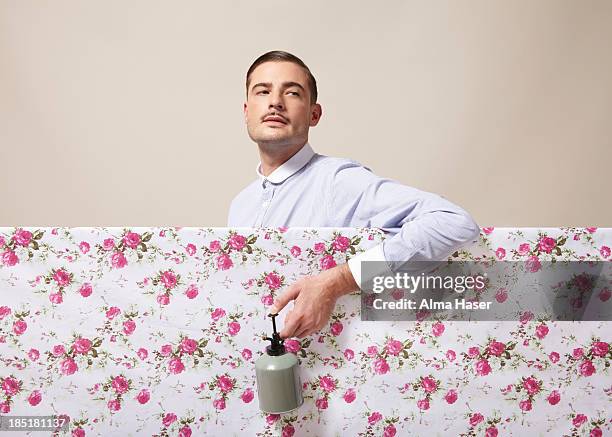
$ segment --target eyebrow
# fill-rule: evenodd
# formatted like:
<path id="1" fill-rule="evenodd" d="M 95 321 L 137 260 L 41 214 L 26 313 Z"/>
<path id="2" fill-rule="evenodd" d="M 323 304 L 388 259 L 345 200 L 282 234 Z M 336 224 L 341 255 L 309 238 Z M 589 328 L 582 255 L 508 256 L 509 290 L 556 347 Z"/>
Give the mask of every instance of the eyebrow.
<path id="1" fill-rule="evenodd" d="M 305 91 L 304 87 L 300 84 L 296 82 L 292 82 L 291 81 L 287 82 L 282 82 L 281 87 L 285 88 L 296 87 L 300 88 L 303 91 Z M 255 88 L 260 86 L 270 88 L 272 87 L 272 83 L 267 82 L 265 83 L 261 82 L 261 83 L 254 84 L 251 88 L 251 90 L 255 89 Z"/>

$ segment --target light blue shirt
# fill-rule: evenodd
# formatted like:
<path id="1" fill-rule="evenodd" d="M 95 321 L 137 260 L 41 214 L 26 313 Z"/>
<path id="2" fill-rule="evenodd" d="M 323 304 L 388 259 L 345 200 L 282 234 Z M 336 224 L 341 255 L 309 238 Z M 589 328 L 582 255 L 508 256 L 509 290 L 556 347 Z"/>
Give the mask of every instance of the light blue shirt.
<path id="1" fill-rule="evenodd" d="M 232 201 L 228 216 L 228 227 L 377 227 L 390 234 L 382 243 L 350 259 L 348 265 L 356 281 L 360 285 L 361 275 L 361 261 L 386 261 L 388 275 L 397 272 L 406 261 L 441 261 L 461 247 L 478 241 L 480 231 L 479 226 L 467 212 L 439 195 L 419 190 L 390 179 L 377 176 L 368 168 L 353 160 L 316 154 L 307 142 L 297 153 L 266 177 L 261 172 L 259 163 L 256 169 L 258 178 L 239 193 Z"/>

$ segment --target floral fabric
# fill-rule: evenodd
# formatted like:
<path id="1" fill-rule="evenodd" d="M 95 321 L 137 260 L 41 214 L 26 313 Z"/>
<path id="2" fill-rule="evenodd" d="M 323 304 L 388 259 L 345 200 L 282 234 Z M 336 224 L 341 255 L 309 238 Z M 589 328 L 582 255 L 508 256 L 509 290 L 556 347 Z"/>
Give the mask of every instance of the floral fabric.
<path id="1" fill-rule="evenodd" d="M 267 343 L 260 338 L 271 333 L 267 310 L 276 295 L 298 278 L 328 269 L 381 242 L 386 236 L 380 229 L 327 228 L 253 229 L 239 228 L 0 228 L 0 412 L 4 415 L 64 415 L 71 421 L 66 435 L 178 435 L 337 436 L 452 435 L 604 435 L 611 430 L 610 322 L 555 322 L 534 319 L 527 309 L 518 322 L 452 322 L 426 319 L 418 322 L 361 322 L 359 293 L 341 297 L 326 329 L 307 338 L 286 340 L 286 347 L 300 358 L 305 405 L 284 415 L 264 414 L 258 410 L 254 365 Z M 454 260 L 611 260 L 612 228 L 482 228 L 479 243 L 452 254 Z M 592 294 L 600 305 L 610 305 L 611 288 L 604 285 Z M 486 290 L 498 299 L 504 299 L 504 289 Z"/>

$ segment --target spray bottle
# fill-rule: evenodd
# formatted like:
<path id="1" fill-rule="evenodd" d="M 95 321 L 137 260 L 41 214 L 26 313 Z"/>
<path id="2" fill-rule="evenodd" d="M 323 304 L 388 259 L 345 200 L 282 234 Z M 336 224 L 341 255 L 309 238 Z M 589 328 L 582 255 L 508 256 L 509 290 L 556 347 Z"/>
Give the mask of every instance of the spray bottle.
<path id="1" fill-rule="evenodd" d="M 264 354 L 255 362 L 258 396 L 260 409 L 265 412 L 277 414 L 291 411 L 302 405 L 303 401 L 302 390 L 297 357 L 292 353 L 285 350 L 284 343 L 276 329 L 275 318 L 278 314 L 267 314 L 272 318 L 273 330 L 273 337 L 263 337 L 264 340 L 271 341 L 271 345 L 267 346 Z"/>

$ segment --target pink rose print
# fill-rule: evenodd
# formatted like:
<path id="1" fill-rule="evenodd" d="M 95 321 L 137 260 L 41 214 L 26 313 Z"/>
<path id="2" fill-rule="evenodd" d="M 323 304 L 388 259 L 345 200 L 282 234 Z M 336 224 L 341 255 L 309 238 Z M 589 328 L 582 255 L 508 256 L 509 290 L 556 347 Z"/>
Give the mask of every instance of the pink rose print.
<path id="1" fill-rule="evenodd" d="M 74 342 L 72 348 L 73 351 L 78 354 L 82 354 L 85 355 L 91 350 L 92 344 L 91 340 L 90 340 L 86 338 L 78 337 Z"/>
<path id="2" fill-rule="evenodd" d="M 482 422 L 484 419 L 483 415 L 479 413 L 474 413 L 470 416 L 469 421 L 470 425 L 473 427 L 477 426 L 480 422 Z"/>
<path id="3" fill-rule="evenodd" d="M 19 259 L 15 253 L 11 250 L 10 249 L 3 252 L 1 257 L 3 265 L 8 266 L 6 267 L 11 267 L 19 263 Z"/>
<path id="4" fill-rule="evenodd" d="M 437 381 L 433 378 L 430 376 L 429 376 L 422 378 L 421 383 L 421 384 L 426 393 L 431 393 L 437 390 L 438 386 Z"/>
<path id="5" fill-rule="evenodd" d="M 482 360 L 477 361 L 475 365 L 476 372 L 478 376 L 484 376 L 488 375 L 491 371 L 491 368 L 488 361 L 486 359 L 482 359 Z"/>
<path id="6" fill-rule="evenodd" d="M 80 293 L 82 297 L 89 297 L 92 293 L 92 288 L 91 284 L 87 283 L 85 283 L 80 287 L 79 292 Z"/>
<path id="7" fill-rule="evenodd" d="M 403 343 L 397 340 L 391 339 L 385 344 L 385 349 L 389 355 L 398 356 L 401 351 L 403 347 Z"/>
<path id="8" fill-rule="evenodd" d="M 217 308 L 212 312 L 211 316 L 214 321 L 217 321 L 221 318 L 225 316 L 226 312 L 221 308 Z"/>
<path id="9" fill-rule="evenodd" d="M 112 238 L 108 238 L 104 240 L 102 246 L 104 250 L 109 251 L 114 249 L 115 245 L 114 241 Z"/>
<path id="10" fill-rule="evenodd" d="M 179 348 L 180 348 L 181 352 L 191 355 L 195 352 L 198 346 L 198 342 L 195 340 L 188 338 L 184 338 L 180 344 Z"/>
<path id="11" fill-rule="evenodd" d="M 388 364 L 386 360 L 382 358 L 380 358 L 374 361 L 374 369 L 376 374 L 382 375 L 387 373 L 390 369 Z"/>
<path id="12" fill-rule="evenodd" d="M 504 353 L 506 347 L 504 343 L 496 341 L 491 341 L 491 342 L 488 347 L 488 350 L 491 355 L 499 357 L 500 356 Z"/>
<path id="13" fill-rule="evenodd" d="M 240 397 L 244 403 L 250 403 L 254 398 L 254 393 L 252 389 L 251 388 L 247 388 L 241 395 Z"/>
<path id="14" fill-rule="evenodd" d="M 522 245 L 521 243 L 517 252 L 519 255 L 523 256 L 528 254 L 530 250 L 530 247 L 528 243 L 523 243 Z"/>
<path id="15" fill-rule="evenodd" d="M 217 381 L 217 385 L 219 388 L 223 393 L 227 393 L 231 391 L 234 387 L 234 383 L 233 380 L 226 375 L 222 375 L 218 377 Z"/>
<path id="16" fill-rule="evenodd" d="M 445 327 L 443 323 L 439 322 L 436 322 L 432 327 L 432 331 L 433 335 L 437 337 L 441 336 L 444 332 L 445 331 Z"/>
<path id="17" fill-rule="evenodd" d="M 494 228 L 495 227 L 486 227 L 482 228 L 482 230 L 486 235 L 490 235 L 493 232 Z"/>
<path id="18" fill-rule="evenodd" d="M 505 248 L 499 247 L 495 252 L 496 257 L 500 260 L 502 260 L 505 258 L 506 254 Z"/>
<path id="19" fill-rule="evenodd" d="M 136 327 L 136 323 L 132 320 L 130 319 L 123 322 L 123 333 L 127 335 L 131 335 L 134 331 Z"/>
<path id="20" fill-rule="evenodd" d="M 213 406 L 215 409 L 222 410 L 226 408 L 225 398 L 218 398 L 213 401 Z"/>
<path id="21" fill-rule="evenodd" d="M 22 335 L 27 329 L 27 324 L 24 320 L 18 319 L 13 324 L 13 332 L 17 335 Z"/>
<path id="22" fill-rule="evenodd" d="M 456 355 L 455 351 L 449 349 L 446 353 L 446 358 L 451 362 L 452 362 L 456 359 Z"/>
<path id="23" fill-rule="evenodd" d="M 191 284 L 185 292 L 186 297 L 190 299 L 193 299 L 197 297 L 199 293 L 199 291 L 196 285 L 195 284 Z"/>
<path id="24" fill-rule="evenodd" d="M 374 425 L 375 424 L 382 419 L 382 417 L 381 413 L 377 412 L 372 412 L 368 417 L 368 422 L 370 425 Z"/>
<path id="25" fill-rule="evenodd" d="M 301 248 L 297 246 L 293 246 L 290 251 L 291 255 L 296 258 L 300 256 L 301 254 Z"/>
<path id="26" fill-rule="evenodd" d="M 226 270 L 230 269 L 233 265 L 232 261 L 228 255 L 223 253 L 224 254 L 220 254 L 217 258 L 217 267 L 221 270 Z"/>
<path id="27" fill-rule="evenodd" d="M 146 404 L 150 399 L 150 392 L 146 389 L 142 389 L 138 394 L 135 399 L 141 404 Z"/>
<path id="28" fill-rule="evenodd" d="M 234 234 L 229 238 L 228 243 L 231 248 L 238 251 L 245 247 L 246 243 L 246 238 L 243 236 L 238 234 Z"/>
<path id="29" fill-rule="evenodd" d="M 243 349 L 241 354 L 244 359 L 244 360 L 248 361 L 251 359 L 252 355 L 252 351 L 246 348 L 244 349 Z M 285 342 L 284 344 L 286 345 L 287 343 Z"/>
<path id="30" fill-rule="evenodd" d="M 325 255 L 320 261 L 320 266 L 322 270 L 327 270 L 332 268 L 336 266 L 337 265 L 332 255 Z"/>
<path id="31" fill-rule="evenodd" d="M 560 395 L 558 391 L 555 390 L 551 392 L 547 398 L 548 401 L 550 405 L 555 405 L 559 403 L 560 399 Z"/>
<path id="32" fill-rule="evenodd" d="M 605 246 L 601 246 L 600 250 L 599 250 L 602 257 L 602 258 L 606 259 L 611 256 L 611 251 L 610 247 L 603 245 Z"/>
<path id="33" fill-rule="evenodd" d="M 239 323 L 234 321 L 228 324 L 228 333 L 232 336 L 234 336 L 240 331 L 241 327 Z"/>
<path id="34" fill-rule="evenodd" d="M 88 242 L 82 241 L 79 245 L 79 250 L 84 254 L 88 253 L 90 249 L 90 246 Z"/>
<path id="35" fill-rule="evenodd" d="M 11 376 L 4 378 L 2 378 L 1 387 L 5 394 L 5 395 L 10 397 L 16 395 L 21 389 L 22 383 L 15 378 Z"/>
<path id="36" fill-rule="evenodd" d="M 559 361 L 560 357 L 559 353 L 553 351 L 549 354 L 549 358 L 552 363 L 556 363 Z"/>
<path id="37" fill-rule="evenodd" d="M 337 251 L 344 252 L 349 248 L 350 244 L 350 239 L 344 236 L 339 235 L 333 240 L 332 244 L 332 248 Z"/>
<path id="38" fill-rule="evenodd" d="M 456 390 L 452 389 L 446 393 L 446 394 L 444 398 L 448 404 L 452 404 L 457 400 L 458 396 Z"/>
<path id="39" fill-rule="evenodd" d="M 186 252 L 187 252 L 189 256 L 193 256 L 196 252 L 196 247 L 195 245 L 190 243 L 186 247 Z"/>
<path id="40" fill-rule="evenodd" d="M 321 376 L 319 379 L 319 384 L 322 389 L 326 392 L 329 393 L 334 391 L 336 387 L 336 382 L 328 375 L 324 375 L 326 376 Z"/>
<path id="41" fill-rule="evenodd" d="M 347 403 L 352 403 L 356 398 L 356 393 L 354 389 L 352 388 L 348 388 L 350 389 L 347 389 L 343 396 L 344 401 Z"/>
<path id="42" fill-rule="evenodd" d="M 177 277 L 172 270 L 168 270 L 161 273 L 159 277 L 160 280 L 166 289 L 169 290 L 173 288 L 177 285 L 178 280 Z"/>
<path id="43" fill-rule="evenodd" d="M 138 352 L 137 353 L 138 357 L 142 360 L 144 360 L 148 357 L 148 353 L 147 349 L 143 348 L 139 348 Z"/>
<path id="44" fill-rule="evenodd" d="M 209 244 L 209 248 L 211 252 L 216 252 L 220 250 L 221 248 L 220 242 L 218 240 L 214 240 Z"/>
<path id="45" fill-rule="evenodd" d="M 141 236 L 137 233 L 132 232 L 128 232 L 124 235 L 123 239 L 123 243 L 128 247 L 134 249 L 136 249 L 138 245 L 141 241 Z"/>
<path id="46" fill-rule="evenodd" d="M 33 349 L 33 348 L 29 350 L 28 355 L 31 361 L 36 361 L 39 359 L 40 355 L 39 351 L 37 349 Z"/>
<path id="47" fill-rule="evenodd" d="M 595 356 L 604 358 L 607 354 L 608 356 L 609 348 L 609 344 L 606 342 L 605 342 L 598 341 L 594 342 L 591 348 L 591 353 Z"/>
<path id="48" fill-rule="evenodd" d="M 118 394 L 122 394 L 128 391 L 129 387 L 129 384 L 127 380 L 121 375 L 113 378 L 112 379 L 111 386 L 115 391 Z"/>
<path id="49" fill-rule="evenodd" d="M 581 375 L 587 377 L 592 376 L 596 371 L 595 367 L 593 366 L 592 361 L 588 360 L 585 360 L 580 364 L 579 369 Z"/>
<path id="50" fill-rule="evenodd" d="M 577 414 L 574 418 L 572 422 L 575 427 L 579 427 L 586 423 L 588 419 L 587 418 L 584 414 Z"/>
<path id="51" fill-rule="evenodd" d="M 526 262 L 525 265 L 527 269 L 528 272 L 534 273 L 538 272 L 541 268 L 541 264 L 537 256 L 530 256 Z"/>
<path id="52" fill-rule="evenodd" d="M 485 431 L 485 437 L 497 437 L 498 435 L 498 431 L 496 427 L 493 426 L 488 428 Z"/>
<path id="53" fill-rule="evenodd" d="M 539 241 L 538 246 L 539 250 L 540 250 L 549 254 L 550 254 L 555 247 L 556 247 L 556 240 L 550 237 L 542 237 Z"/>
<path id="54" fill-rule="evenodd" d="M 301 346 L 300 342 L 294 339 L 285 339 L 284 344 L 286 351 L 293 353 L 297 353 L 301 348 Z"/>
<path id="55" fill-rule="evenodd" d="M 110 411 L 113 412 L 119 411 L 121 408 L 121 401 L 118 399 L 112 399 L 108 401 L 107 405 Z"/>
<path id="56" fill-rule="evenodd" d="M 548 334 L 549 330 L 549 329 L 545 324 L 541 324 L 536 327 L 535 334 L 539 339 L 543 339 Z"/>
<path id="57" fill-rule="evenodd" d="M 350 349 L 345 349 L 344 354 L 345 358 L 350 361 L 353 360 L 354 356 L 354 351 Z"/>
<path id="58" fill-rule="evenodd" d="M 496 293 L 495 298 L 497 302 L 502 303 L 506 301 L 508 296 L 506 288 L 500 288 Z"/>
<path id="59" fill-rule="evenodd" d="M 167 413 L 163 416 L 162 421 L 162 422 L 165 427 L 169 427 L 171 424 L 177 420 L 177 416 L 173 413 Z"/>
<path id="60" fill-rule="evenodd" d="M 169 360 L 168 369 L 172 374 L 178 374 L 184 371 L 185 367 L 183 363 L 180 358 L 176 357 L 173 358 Z"/>
<path id="61" fill-rule="evenodd" d="M 29 231 L 21 229 L 23 228 L 18 228 L 12 238 L 15 243 L 20 246 L 27 247 L 30 243 L 32 239 L 32 233 Z"/>
<path id="62" fill-rule="evenodd" d="M 294 434 L 295 430 L 294 427 L 290 424 L 286 424 L 282 429 L 281 437 L 292 437 Z"/>
<path id="63" fill-rule="evenodd" d="M 333 323 L 332 323 L 330 328 L 332 335 L 337 336 L 341 333 L 343 329 L 343 325 L 341 322 L 337 321 Z"/>
<path id="64" fill-rule="evenodd" d="M 42 396 L 39 390 L 35 390 L 28 396 L 28 401 L 31 406 L 35 406 L 39 404 L 42 400 Z"/>
<path id="65" fill-rule="evenodd" d="M 111 307 L 106 311 L 106 317 L 110 320 L 111 320 L 122 311 L 117 307 L 113 307 L 115 306 Z"/>
<path id="66" fill-rule="evenodd" d="M 315 243 L 313 247 L 314 252 L 318 254 L 323 253 L 325 250 L 325 244 L 321 242 L 317 243 Z"/>
<path id="67" fill-rule="evenodd" d="M 65 375 L 71 375 L 78 371 L 78 367 L 76 363 L 73 359 L 69 358 L 67 358 L 61 362 L 60 367 L 61 373 Z"/>
<path id="68" fill-rule="evenodd" d="M 111 257 L 111 265 L 112 267 L 117 269 L 125 267 L 127 265 L 127 261 L 123 253 L 121 252 L 114 252 L 112 256 Z"/>
<path id="69" fill-rule="evenodd" d="M 418 400 L 417 403 L 417 407 L 421 410 L 428 410 L 430 407 L 430 403 L 428 398 L 423 398 L 425 399 Z"/>
<path id="70" fill-rule="evenodd" d="M 282 284 L 281 278 L 280 278 L 276 272 L 270 272 L 272 273 L 268 273 L 265 277 L 265 282 L 269 287 L 271 290 L 275 290 L 279 288 Z"/>

